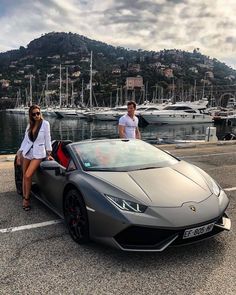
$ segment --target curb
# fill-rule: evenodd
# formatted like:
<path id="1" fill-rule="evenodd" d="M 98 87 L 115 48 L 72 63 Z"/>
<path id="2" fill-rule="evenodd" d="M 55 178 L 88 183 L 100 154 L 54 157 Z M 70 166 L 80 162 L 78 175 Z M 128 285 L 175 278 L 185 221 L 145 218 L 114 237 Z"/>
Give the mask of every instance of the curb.
<path id="1" fill-rule="evenodd" d="M 155 146 L 160 148 L 163 149 L 167 148 L 175 149 L 179 149 L 184 148 L 182 149 L 189 148 L 198 148 L 222 146 L 227 146 L 236 145 L 236 140 L 231 140 L 233 141 L 225 141 L 209 142 L 193 143 L 195 142 L 189 143 L 184 143 L 174 144 L 156 145 Z"/>
<path id="2" fill-rule="evenodd" d="M 3 162 L 14 162 L 15 156 L 16 155 L 3 155 L 5 156 L 0 156 L 0 163 Z"/>

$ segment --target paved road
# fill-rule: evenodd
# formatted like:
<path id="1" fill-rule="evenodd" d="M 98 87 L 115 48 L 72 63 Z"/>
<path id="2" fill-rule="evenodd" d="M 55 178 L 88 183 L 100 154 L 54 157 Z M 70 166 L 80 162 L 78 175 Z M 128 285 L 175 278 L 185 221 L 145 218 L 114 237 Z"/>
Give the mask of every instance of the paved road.
<path id="1" fill-rule="evenodd" d="M 232 220 L 232 230 L 228 233 L 223 233 L 217 237 L 207 241 L 186 247 L 170 248 L 161 253 L 125 253 L 92 243 L 87 246 L 80 246 L 73 242 L 63 223 L 40 228 L 6 233 L 0 233 L 0 294 L 97 294 L 101 295 L 150 294 L 189 294 L 201 295 L 205 294 L 224 295 L 236 294 L 236 191 L 228 192 L 231 201 L 228 212 Z M 14 188 L 12 163 L 0 163 L 0 229 L 58 219 L 57 217 L 35 199 L 31 200 L 33 208 L 28 214 L 21 209 L 21 200 L 17 195 Z M 204 169 L 209 173 L 225 188 L 236 187 L 236 146 L 228 146 L 224 147 L 211 147 L 198 149 L 178 150 L 171 150 L 175 155 L 180 156 Z"/>

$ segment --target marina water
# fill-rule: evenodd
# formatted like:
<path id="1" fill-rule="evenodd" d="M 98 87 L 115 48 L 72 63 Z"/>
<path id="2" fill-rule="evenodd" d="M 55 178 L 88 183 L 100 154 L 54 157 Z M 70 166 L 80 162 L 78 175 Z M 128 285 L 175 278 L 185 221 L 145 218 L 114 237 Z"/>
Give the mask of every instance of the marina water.
<path id="1" fill-rule="evenodd" d="M 46 117 L 44 118 L 50 122 L 52 139 L 69 139 L 73 141 L 77 141 L 89 139 L 116 138 L 118 137 L 118 122 L 100 121 L 94 121 L 90 122 L 84 119 L 59 119 L 52 117 Z M 206 127 L 213 126 L 212 122 L 203 124 L 173 125 L 148 125 L 144 127 L 140 127 L 142 138 L 144 140 L 151 143 L 157 143 L 157 138 L 163 139 L 162 143 L 170 143 L 176 140 L 201 140 L 205 138 Z M 0 154 L 7 154 L 14 153 L 18 150 L 26 128 L 28 119 L 27 116 L 8 113 L 4 111 L 0 111 Z M 236 132 L 236 126 L 231 127 L 223 125 L 217 125 L 217 135 L 220 140 L 227 132 Z"/>

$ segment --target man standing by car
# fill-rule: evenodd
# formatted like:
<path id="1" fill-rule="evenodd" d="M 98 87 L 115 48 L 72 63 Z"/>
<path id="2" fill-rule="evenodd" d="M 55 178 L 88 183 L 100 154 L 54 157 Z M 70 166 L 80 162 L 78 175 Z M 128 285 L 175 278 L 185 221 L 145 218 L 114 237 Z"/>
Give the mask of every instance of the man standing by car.
<path id="1" fill-rule="evenodd" d="M 141 139 L 141 135 L 138 126 L 138 119 L 135 115 L 136 107 L 136 103 L 133 101 L 129 101 L 127 104 L 127 114 L 123 115 L 119 120 L 119 124 L 118 126 L 119 132 L 119 136 L 120 138 L 133 139 Z"/>

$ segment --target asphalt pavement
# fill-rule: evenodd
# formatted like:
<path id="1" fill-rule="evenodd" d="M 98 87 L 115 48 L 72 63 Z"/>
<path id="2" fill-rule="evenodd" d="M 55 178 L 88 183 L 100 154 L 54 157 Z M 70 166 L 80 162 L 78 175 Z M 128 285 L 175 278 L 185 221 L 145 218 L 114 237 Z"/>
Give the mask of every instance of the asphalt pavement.
<path id="1" fill-rule="evenodd" d="M 221 234 L 214 238 L 192 245 L 173 248 L 169 248 L 160 253 L 133 253 L 123 252 L 93 243 L 85 246 L 77 245 L 70 237 L 64 224 L 60 223 L 47 226 L 16 231 L 0 232 L 0 294 L 86 294 L 90 295 L 97 294 L 101 295 L 152 294 L 211 295 L 236 295 L 236 189 L 227 192 L 230 199 L 228 213 L 232 222 L 232 230 Z M 47 221 L 60 219 L 36 199 L 32 199 L 32 210 L 28 212 L 23 211 L 21 207 L 22 202 L 15 190 L 13 172 L 13 162 L 0 162 L 0 230 L 9 228 L 35 224 Z M 236 145 L 233 146 L 220 146 L 185 149 L 166 148 L 173 154 L 202 168 L 218 181 L 222 188 L 236 188 Z"/>

